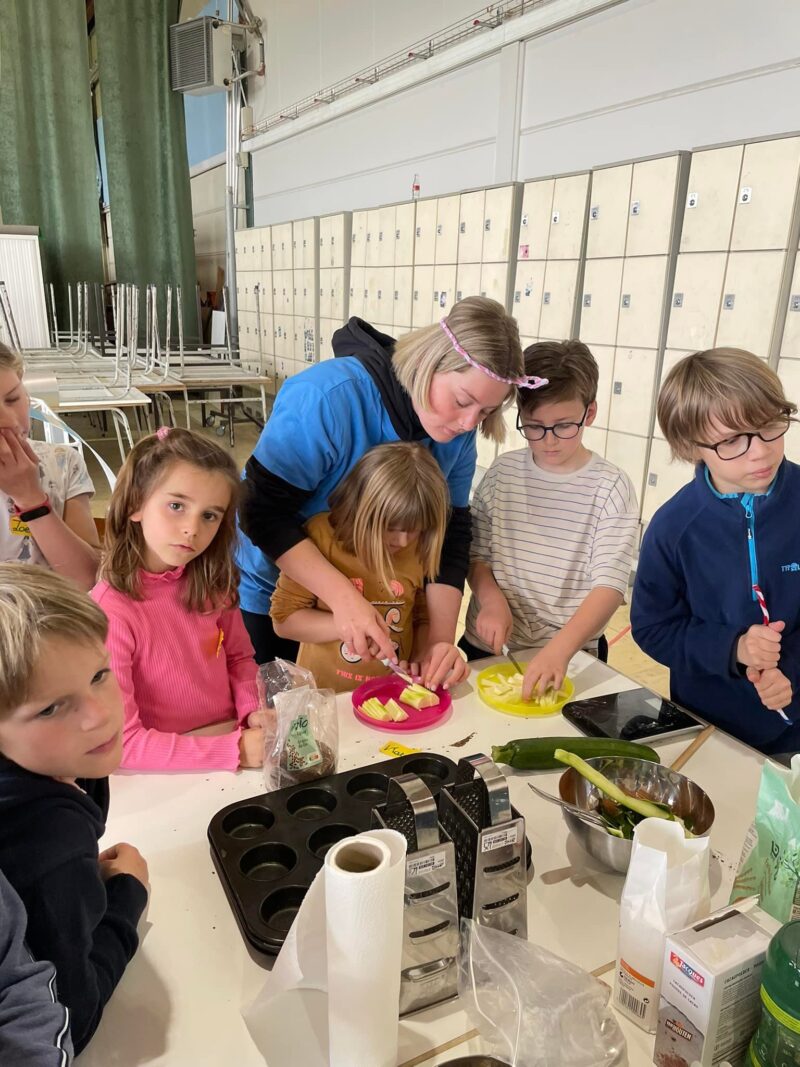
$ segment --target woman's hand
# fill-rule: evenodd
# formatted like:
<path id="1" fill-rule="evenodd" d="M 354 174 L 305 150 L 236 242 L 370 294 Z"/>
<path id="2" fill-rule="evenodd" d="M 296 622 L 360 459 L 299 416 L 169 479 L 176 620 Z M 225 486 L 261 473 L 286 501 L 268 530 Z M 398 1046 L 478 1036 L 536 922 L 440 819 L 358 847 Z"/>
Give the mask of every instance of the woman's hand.
<path id="1" fill-rule="evenodd" d="M 353 587 L 347 597 L 339 600 L 332 610 L 338 635 L 347 648 L 364 660 L 387 658 L 396 663 L 397 657 L 387 624 L 378 611 Z"/>
<path id="2" fill-rule="evenodd" d="M 425 687 L 434 690 L 440 686 L 448 690 L 457 685 L 469 676 L 469 667 L 456 645 L 440 642 L 430 646 L 423 658 L 420 668 L 422 683 Z"/>
<path id="3" fill-rule="evenodd" d="M 40 481 L 38 457 L 27 440 L 20 438 L 16 431 L 4 427 L 0 432 L 0 489 L 13 500 L 16 506 L 21 510 L 35 507 L 43 502 L 45 494 Z"/>

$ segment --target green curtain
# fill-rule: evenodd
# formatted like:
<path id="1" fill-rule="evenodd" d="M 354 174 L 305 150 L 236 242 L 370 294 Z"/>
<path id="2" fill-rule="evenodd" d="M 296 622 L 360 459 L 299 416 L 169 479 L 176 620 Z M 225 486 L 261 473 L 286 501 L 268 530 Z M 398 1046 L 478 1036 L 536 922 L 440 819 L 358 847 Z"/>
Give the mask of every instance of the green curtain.
<path id="1" fill-rule="evenodd" d="M 62 283 L 82 280 L 103 281 L 99 201 L 89 82 L 89 67 L 85 0 L 0 0 L 0 207 L 4 224 L 39 225 L 44 279 L 54 283 L 60 301 L 65 299 Z"/>
<path id="2" fill-rule="evenodd" d="M 144 286 L 148 283 L 182 285 L 185 327 L 188 336 L 197 336 L 195 301 L 196 274 L 189 171 L 182 95 L 171 90 L 169 72 L 169 25 L 178 21 L 179 0 L 95 0 L 95 21 L 113 244 L 117 279 Z"/>

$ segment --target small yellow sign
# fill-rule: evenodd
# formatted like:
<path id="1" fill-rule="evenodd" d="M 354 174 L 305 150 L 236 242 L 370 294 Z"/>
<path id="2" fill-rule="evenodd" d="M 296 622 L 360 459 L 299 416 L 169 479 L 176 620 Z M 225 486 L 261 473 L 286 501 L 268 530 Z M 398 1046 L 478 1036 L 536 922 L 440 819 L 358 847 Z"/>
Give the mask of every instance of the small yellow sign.
<path id="1" fill-rule="evenodd" d="M 420 752 L 420 749 L 408 747 L 397 742 L 390 741 L 384 744 L 379 750 L 381 753 L 391 757 L 398 757 L 412 754 Z"/>
<path id="2" fill-rule="evenodd" d="M 30 536 L 30 531 L 29 527 L 25 522 L 21 521 L 19 517 L 15 515 L 11 515 L 9 518 L 9 529 L 12 534 L 18 536 Z"/>

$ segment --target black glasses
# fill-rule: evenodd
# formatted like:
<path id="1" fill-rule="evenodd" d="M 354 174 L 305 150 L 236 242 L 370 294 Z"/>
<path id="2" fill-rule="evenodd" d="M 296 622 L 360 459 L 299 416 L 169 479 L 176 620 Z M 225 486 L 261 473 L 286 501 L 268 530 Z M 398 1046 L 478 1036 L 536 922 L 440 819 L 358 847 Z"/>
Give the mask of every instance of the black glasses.
<path id="1" fill-rule="evenodd" d="M 714 444 L 694 442 L 697 447 L 714 450 L 721 460 L 732 460 L 743 456 L 750 448 L 753 438 L 757 437 L 764 442 L 771 442 L 778 439 L 786 434 L 792 421 L 789 415 L 783 415 L 756 432 L 747 432 L 741 433 Z"/>
<path id="2" fill-rule="evenodd" d="M 588 412 L 588 405 L 587 405 L 579 422 L 560 422 L 549 426 L 525 424 L 521 423 L 521 416 L 518 412 L 516 423 L 517 430 L 529 441 L 538 441 L 543 439 L 550 430 L 556 438 L 567 440 L 576 437 L 584 423 Z"/>

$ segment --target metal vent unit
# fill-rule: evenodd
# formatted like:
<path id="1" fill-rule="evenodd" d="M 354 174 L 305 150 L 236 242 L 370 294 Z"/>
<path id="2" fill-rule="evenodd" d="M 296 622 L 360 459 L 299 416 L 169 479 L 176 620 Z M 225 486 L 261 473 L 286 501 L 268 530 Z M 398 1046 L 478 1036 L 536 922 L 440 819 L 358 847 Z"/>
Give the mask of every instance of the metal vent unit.
<path id="1" fill-rule="evenodd" d="M 170 66 L 171 88 L 175 91 L 197 95 L 226 90 L 226 81 L 232 77 L 231 49 L 243 50 L 246 43 L 246 32 L 244 28 L 234 27 L 212 16 L 203 16 L 170 26 Z"/>

